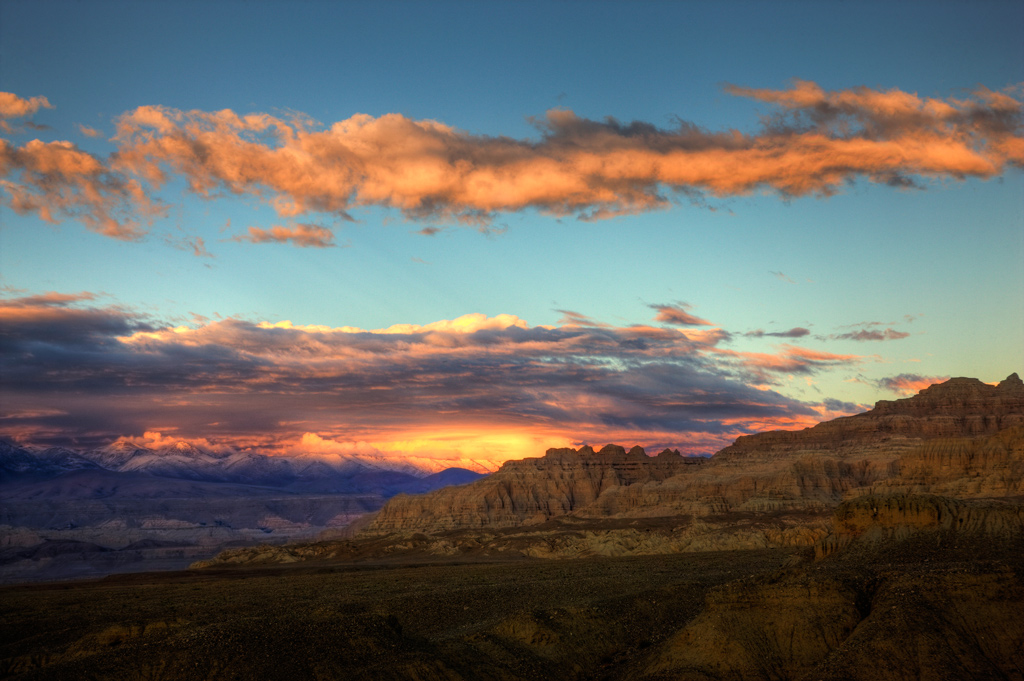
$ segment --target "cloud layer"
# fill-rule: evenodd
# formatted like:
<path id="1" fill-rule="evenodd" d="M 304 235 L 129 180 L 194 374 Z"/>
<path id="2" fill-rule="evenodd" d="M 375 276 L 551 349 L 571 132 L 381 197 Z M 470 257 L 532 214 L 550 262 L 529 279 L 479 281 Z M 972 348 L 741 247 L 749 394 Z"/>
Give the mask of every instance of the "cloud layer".
<path id="1" fill-rule="evenodd" d="M 855 367 L 865 358 L 785 345 L 776 353 L 745 353 L 721 347 L 725 335 L 709 331 L 646 325 L 619 327 L 586 325 L 531 326 L 514 315 L 470 315 L 425 325 L 404 324 L 373 330 L 225 319 L 188 326 L 163 325 L 116 306 L 98 307 L 89 294 L 50 294 L 0 300 L 0 375 L 17 411 L 3 416 L 8 434 L 24 438 L 102 443 L 126 434 L 152 432 L 293 450 L 305 432 L 347 442 L 368 442 L 383 450 L 386 442 L 415 441 L 434 447 L 458 437 L 525 442 L 620 441 L 711 452 L 743 433 L 770 427 L 790 427 L 817 422 L 822 411 L 769 389 L 787 377 Z"/>
<path id="2" fill-rule="evenodd" d="M 749 135 L 736 130 L 710 131 L 684 121 L 668 130 L 641 121 L 591 120 L 559 108 L 532 120 L 540 138 L 525 140 L 471 134 L 440 122 L 391 114 L 375 117 L 360 113 L 324 128 L 304 116 L 240 115 L 232 111 L 185 111 L 159 106 L 142 106 L 118 117 L 115 153 L 103 160 L 67 142 L 29 142 L 19 147 L 4 141 L 0 151 L 0 173 L 8 205 L 20 212 L 35 212 L 48 221 L 74 216 L 101 233 L 121 239 L 137 238 L 160 206 L 150 195 L 172 179 L 183 178 L 192 192 L 207 199 L 223 194 L 252 197 L 269 203 L 285 218 L 325 213 L 346 219 L 354 208 L 376 205 L 399 210 L 409 218 L 452 220 L 481 225 L 497 214 L 535 209 L 552 215 L 596 219 L 666 207 L 675 195 L 709 194 L 722 197 L 768 189 L 784 196 L 829 195 L 854 178 L 906 187 L 931 178 L 994 177 L 1024 164 L 1021 102 L 1016 95 L 979 88 L 961 98 L 925 98 L 895 89 L 883 91 L 862 87 L 829 92 L 810 82 L 798 80 L 782 91 L 728 86 L 729 94 L 750 98 L 773 107 L 760 130 Z M 48 104 L 43 97 L 24 100 L 8 92 L 0 108 L 25 116 Z M 300 238 L 284 238 L 298 245 L 312 245 Z"/>

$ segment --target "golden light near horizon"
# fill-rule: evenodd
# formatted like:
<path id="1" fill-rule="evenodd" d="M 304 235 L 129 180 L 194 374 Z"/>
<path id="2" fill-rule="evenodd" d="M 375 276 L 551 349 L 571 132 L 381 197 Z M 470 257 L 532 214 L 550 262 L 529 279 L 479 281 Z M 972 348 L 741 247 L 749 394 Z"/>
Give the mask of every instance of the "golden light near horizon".
<path id="1" fill-rule="evenodd" d="M 584 18 L 567 5 L 544 10 L 561 39 L 541 39 L 534 24 L 505 15 L 512 5 L 460 6 L 458 13 L 405 4 L 397 17 L 372 4 L 308 6 L 286 14 L 273 2 L 250 9 L 251 31 L 242 29 L 230 4 L 207 7 L 199 25 L 171 6 L 49 4 L 5 3 L 0 34 L 0 239 L 0 373 L 4 391 L 0 435 L 23 443 L 100 445 L 150 432 L 237 450 L 297 451 L 303 441 L 311 451 L 361 448 L 394 456 L 503 458 L 536 455 L 557 444 L 614 442 L 710 454 L 740 435 L 773 428 L 797 428 L 860 410 L 949 376 L 1001 377 L 1020 360 L 1024 330 L 1015 296 L 1024 280 L 1020 186 L 1024 154 L 1024 93 L 1010 6 L 935 8 L 932 29 L 919 26 L 911 8 L 824 7 L 857 31 L 825 30 L 794 6 L 729 10 L 730 3 L 636 4 L 623 16 L 614 3 L 591 7 Z M 968 25 L 987 38 L 967 54 L 952 54 L 946 38 Z M 500 27 L 507 41 L 481 40 L 480 25 Z M 712 40 L 706 26 L 727 26 L 731 41 Z M 168 35 L 198 35 L 204 40 L 168 42 Z"/>

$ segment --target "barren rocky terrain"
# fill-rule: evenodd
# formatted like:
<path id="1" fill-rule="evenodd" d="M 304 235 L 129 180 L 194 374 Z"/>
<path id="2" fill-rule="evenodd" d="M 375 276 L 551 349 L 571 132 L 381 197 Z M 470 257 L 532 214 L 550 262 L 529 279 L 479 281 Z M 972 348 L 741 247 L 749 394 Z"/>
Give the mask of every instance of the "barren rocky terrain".
<path id="1" fill-rule="evenodd" d="M 628 451 L 611 445 L 596 453 L 591 450 L 551 450 L 543 457 L 506 463 L 499 471 L 473 484 L 416 496 L 400 495 L 387 503 L 367 531 L 377 534 L 532 525 L 563 516 L 594 519 L 607 518 L 684 516 L 705 517 L 729 513 L 795 511 L 802 513 L 829 510 L 844 499 L 871 491 L 875 487 L 927 489 L 968 497 L 1024 495 L 1024 464 L 1021 456 L 1024 419 L 1024 384 L 1015 373 L 995 387 L 970 378 L 958 378 L 927 388 L 912 398 L 880 402 L 870 411 L 797 431 L 775 431 L 743 437 L 708 460 L 684 458 L 667 451 L 649 458 L 638 448 Z"/>
<path id="2" fill-rule="evenodd" d="M 833 533 L 833 512 L 842 503 L 868 495 L 927 494 L 962 500 L 995 500 L 1017 504 L 1024 496 L 1024 384 L 1015 373 L 995 387 L 967 377 L 952 379 L 904 400 L 879 402 L 873 410 L 799 431 L 779 431 L 744 437 L 709 459 L 687 458 L 667 450 L 651 458 L 641 450 L 609 445 L 596 452 L 590 448 L 549 450 L 543 457 L 508 462 L 496 473 L 470 484 L 419 495 L 397 495 L 378 512 L 362 520 L 367 525 L 354 540 L 284 546 L 231 549 L 200 565 L 302 561 L 305 557 L 416 554 L 453 557 L 471 555 L 570 558 L 772 548 L 812 548 Z"/>
<path id="3" fill-rule="evenodd" d="M 559 560 L 492 558 L 479 554 L 454 561 L 403 553 L 389 557 L 320 555 L 289 564 L 227 565 L 187 572 L 112 576 L 99 581 L 0 587 L 0 676 L 21 679 L 241 679 L 246 678 L 441 679 L 1024 679 L 1024 570 L 1020 506 L 993 503 L 946 518 L 947 507 L 935 497 L 906 496 L 877 514 L 877 497 L 842 505 L 835 515 L 843 540 L 820 543 L 817 552 L 800 549 L 765 549 Z"/>
<path id="4" fill-rule="evenodd" d="M 461 487 L 393 497 L 378 514 L 361 517 L 347 537 L 312 542 L 246 546 L 227 550 L 185 572 L 111 576 L 99 581 L 0 587 L 0 674 L 6 678 L 193 679 L 292 678 L 355 679 L 622 679 L 783 680 L 1024 679 L 1024 433 L 1024 385 L 1014 373 L 996 387 L 971 379 L 953 379 L 905 400 L 881 402 L 870 412 L 803 430 L 745 437 L 708 460 L 689 460 L 669 450 L 651 458 L 637 448 L 551 450 L 543 457 L 507 463 L 498 473 Z"/>

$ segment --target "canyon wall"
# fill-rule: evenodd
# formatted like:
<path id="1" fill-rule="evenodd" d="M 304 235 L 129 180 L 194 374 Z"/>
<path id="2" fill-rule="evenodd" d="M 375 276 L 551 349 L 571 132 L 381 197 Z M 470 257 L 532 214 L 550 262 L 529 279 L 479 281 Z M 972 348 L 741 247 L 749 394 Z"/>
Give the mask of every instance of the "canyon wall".
<path id="1" fill-rule="evenodd" d="M 742 437 L 707 460 L 682 457 L 667 451 L 650 458 L 638 446 L 628 451 L 610 444 L 598 453 L 589 448 L 549 450 L 544 457 L 507 462 L 498 472 L 473 484 L 417 496 L 398 495 L 386 504 L 366 531 L 370 535 L 529 526 L 557 518 L 586 520 L 679 516 L 706 517 L 724 514 L 782 512 L 827 513 L 843 500 L 875 491 L 910 491 L 973 497 L 1022 495 L 1024 476 L 1024 384 L 1015 373 L 994 387 L 971 378 L 957 378 L 929 387 L 912 398 L 878 402 L 871 411 L 797 431 L 775 431 Z"/>

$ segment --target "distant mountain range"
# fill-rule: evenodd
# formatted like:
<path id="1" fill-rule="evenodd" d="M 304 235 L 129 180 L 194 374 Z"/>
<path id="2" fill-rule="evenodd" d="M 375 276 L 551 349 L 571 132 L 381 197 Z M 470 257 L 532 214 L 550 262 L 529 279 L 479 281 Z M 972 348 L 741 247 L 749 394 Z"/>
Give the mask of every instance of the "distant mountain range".
<path id="1" fill-rule="evenodd" d="M 92 471 L 95 480 L 109 482 L 120 477 L 130 485 L 151 476 L 205 483 L 228 483 L 272 488 L 295 493 L 340 494 L 357 494 L 370 493 L 388 497 L 401 492 L 419 493 L 447 485 L 469 482 L 481 477 L 480 473 L 462 468 L 432 470 L 407 460 L 380 456 L 358 456 L 323 458 L 308 456 L 269 456 L 251 452 L 220 452 L 206 450 L 184 441 L 154 450 L 122 439 L 102 448 L 89 450 L 75 450 L 63 447 L 19 446 L 0 440 L 0 484 L 21 486 L 44 482 L 74 472 Z"/>
<path id="2" fill-rule="evenodd" d="M 320 458 L 312 456 L 267 456 L 252 452 L 210 451 L 183 441 L 154 450 L 123 439 L 98 449 L 78 450 L 64 447 L 20 446 L 0 440 L 0 582 L 73 578 L 152 569 L 179 569 L 198 559 L 208 558 L 224 547 L 257 543 L 308 540 L 322 536 L 344 536 L 351 524 L 399 493 L 418 494 L 478 480 L 483 474 L 458 467 L 435 470 L 438 462 L 363 456 Z"/>

